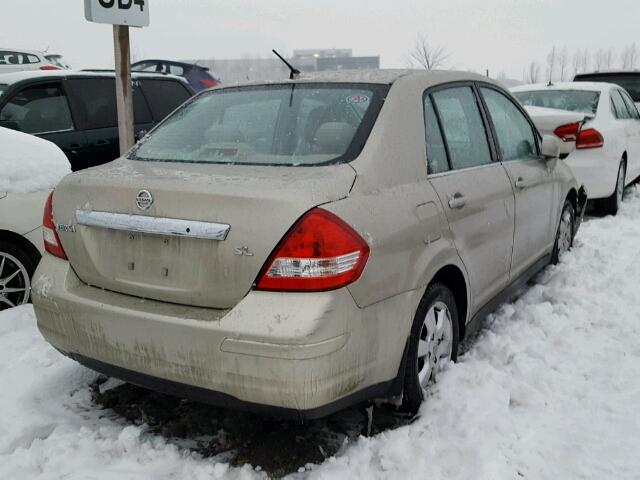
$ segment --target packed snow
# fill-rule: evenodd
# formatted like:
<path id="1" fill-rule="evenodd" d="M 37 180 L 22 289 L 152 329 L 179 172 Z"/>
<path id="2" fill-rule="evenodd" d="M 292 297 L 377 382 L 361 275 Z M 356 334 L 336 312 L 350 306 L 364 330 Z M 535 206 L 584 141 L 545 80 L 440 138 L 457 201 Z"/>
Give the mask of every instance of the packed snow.
<path id="1" fill-rule="evenodd" d="M 385 478 L 420 479 L 640 479 L 640 297 L 637 292 L 640 281 L 640 187 L 630 189 L 618 217 L 592 218 L 583 224 L 574 248 L 558 266 L 546 269 L 518 300 L 499 309 L 465 355 L 440 378 L 413 423 L 367 438 L 355 438 L 321 465 L 307 465 L 291 477 L 320 479 Z M 114 414 L 100 409 L 92 402 L 89 386 L 97 375 L 58 354 L 38 334 L 32 307 L 26 306 L 0 314 L 0 478 L 75 479 L 151 478 L 155 479 L 266 478 L 266 473 L 255 466 L 233 467 L 219 457 L 204 458 Z"/>
<path id="2" fill-rule="evenodd" d="M 71 171 L 68 159 L 59 147 L 48 141 L 31 135 L 0 127 L 0 170 L 2 174 L 0 178 L 0 193 L 29 193 L 54 188 L 61 179 Z"/>

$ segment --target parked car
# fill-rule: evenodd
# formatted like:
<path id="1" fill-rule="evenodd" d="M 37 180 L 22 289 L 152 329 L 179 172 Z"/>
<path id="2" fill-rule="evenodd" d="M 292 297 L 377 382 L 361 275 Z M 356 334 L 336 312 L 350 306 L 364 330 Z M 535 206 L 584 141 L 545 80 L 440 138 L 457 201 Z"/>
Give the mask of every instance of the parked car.
<path id="1" fill-rule="evenodd" d="M 62 56 L 57 54 L 52 54 L 35 51 L 5 48 L 0 48 L 0 74 L 24 71 L 41 70 L 57 70 L 70 68 L 66 64 Z"/>
<path id="2" fill-rule="evenodd" d="M 416 412 L 424 391 L 457 355 L 460 340 L 473 331 L 484 316 L 570 247 L 583 215 L 586 196 L 565 163 L 558 160 L 559 140 L 549 136 L 541 138 L 520 104 L 496 82 L 467 72 L 382 71 L 321 74 L 298 80 L 205 91 L 180 108 L 123 159 L 69 176 L 58 186 L 45 212 L 44 225 L 57 235 L 47 238 L 46 253 L 34 281 L 34 304 L 41 333 L 57 349 L 88 367 L 147 387 L 221 405 L 312 418 L 325 415 L 354 403 L 377 397 L 402 399 L 404 409 Z"/>
<path id="3" fill-rule="evenodd" d="M 640 115 L 631 98 L 626 91 L 614 84 L 602 83 L 571 82 L 549 85 L 532 85 L 513 88 L 512 92 L 523 105 L 563 109 L 587 115 L 587 121 L 569 125 L 560 132 L 563 138 L 576 140 L 576 150 L 566 160 L 579 181 L 585 185 L 590 199 L 597 199 L 596 205 L 601 212 L 615 215 L 623 198 L 624 187 L 634 181 L 640 174 Z"/>
<path id="4" fill-rule="evenodd" d="M 640 109 L 640 70 L 635 70 L 631 71 L 610 71 L 576 74 L 574 81 L 579 82 L 583 81 L 590 82 L 600 82 L 613 83 L 621 87 L 628 92 L 638 108 Z"/>
<path id="5" fill-rule="evenodd" d="M 149 72 L 169 74 L 184 77 L 196 92 L 221 85 L 220 79 L 211 74 L 210 69 L 196 64 L 163 60 L 145 60 L 132 64 L 132 70 L 140 72 Z"/>
<path id="6" fill-rule="evenodd" d="M 106 163 L 119 156 L 119 138 L 117 124 L 115 77 L 113 72 L 87 72 L 56 71 L 52 72 L 28 72 L 0 75 L 0 127 L 10 128 L 41 137 L 58 145 L 67 156 L 74 171 Z M 133 74 L 134 88 L 133 95 L 136 137 L 140 138 L 175 109 L 193 95 L 193 90 L 183 79 L 172 76 L 145 74 Z"/>
<path id="7" fill-rule="evenodd" d="M 30 298 L 32 276 L 44 250 L 42 231 L 42 208 L 54 185 L 65 175 L 71 171 L 64 155 L 56 145 L 42 139 L 10 130 L 0 128 L 0 170 L 3 174 L 0 178 L 0 310 L 13 307 L 27 303 Z"/>

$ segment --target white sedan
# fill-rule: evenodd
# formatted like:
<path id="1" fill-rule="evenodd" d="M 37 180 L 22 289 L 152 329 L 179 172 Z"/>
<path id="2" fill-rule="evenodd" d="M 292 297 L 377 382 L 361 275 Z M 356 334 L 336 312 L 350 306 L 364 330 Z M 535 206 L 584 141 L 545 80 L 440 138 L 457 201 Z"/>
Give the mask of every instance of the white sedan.
<path id="1" fill-rule="evenodd" d="M 0 208 L 0 310 L 27 303 L 30 299 L 31 279 L 44 249 L 42 233 L 42 221 L 45 202 L 51 190 L 63 176 L 70 172 L 70 166 L 65 156 L 57 146 L 43 139 L 6 129 L 0 127 Z"/>
<path id="2" fill-rule="evenodd" d="M 566 142 L 575 142 L 576 150 L 567 157 L 566 161 L 573 171 L 578 181 L 585 185 L 590 199 L 597 200 L 596 206 L 602 213 L 616 214 L 623 199 L 624 187 L 634 181 L 640 174 L 640 114 L 628 93 L 617 85 L 605 83 L 574 82 L 543 85 L 531 85 L 513 88 L 512 93 L 526 107 L 541 107 L 571 111 L 585 115 L 585 120 L 561 126 L 554 132 Z"/>

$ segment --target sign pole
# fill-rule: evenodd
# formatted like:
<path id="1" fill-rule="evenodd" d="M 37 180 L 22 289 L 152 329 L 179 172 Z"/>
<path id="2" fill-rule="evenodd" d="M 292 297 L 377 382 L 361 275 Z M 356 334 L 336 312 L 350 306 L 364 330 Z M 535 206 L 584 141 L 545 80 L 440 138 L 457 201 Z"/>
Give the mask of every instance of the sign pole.
<path id="1" fill-rule="evenodd" d="M 134 129 L 133 94 L 131 72 L 130 45 L 129 26 L 121 25 L 113 25 L 113 29 L 115 57 L 116 97 L 117 101 L 118 123 L 120 146 L 120 152 L 122 156 L 135 144 Z"/>

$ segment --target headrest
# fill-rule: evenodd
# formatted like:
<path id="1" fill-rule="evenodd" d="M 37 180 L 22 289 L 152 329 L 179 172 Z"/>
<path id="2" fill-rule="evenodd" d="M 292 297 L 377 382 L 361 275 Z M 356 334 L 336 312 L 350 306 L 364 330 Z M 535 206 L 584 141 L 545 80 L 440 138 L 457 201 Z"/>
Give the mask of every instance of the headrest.
<path id="1" fill-rule="evenodd" d="M 341 155 L 345 153 L 352 141 L 356 131 L 356 127 L 344 122 L 327 122 L 320 126 L 316 132 L 315 136 L 316 142 L 320 149 L 320 153 L 337 154 Z"/>

